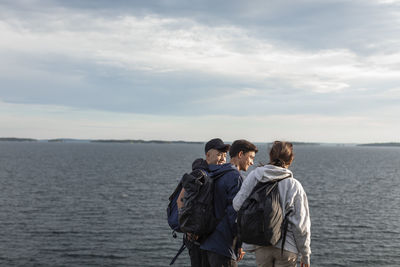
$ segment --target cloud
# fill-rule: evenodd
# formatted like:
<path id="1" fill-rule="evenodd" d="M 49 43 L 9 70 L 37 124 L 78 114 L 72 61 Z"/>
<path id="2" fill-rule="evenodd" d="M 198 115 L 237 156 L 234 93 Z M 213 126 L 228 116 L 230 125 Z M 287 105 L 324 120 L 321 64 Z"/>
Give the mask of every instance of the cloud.
<path id="1" fill-rule="evenodd" d="M 191 104 L 198 102 L 198 98 L 215 99 L 220 103 L 209 111 L 218 113 L 232 105 L 251 104 L 254 95 L 265 96 L 275 95 L 284 96 L 289 92 L 297 97 L 303 93 L 313 99 L 318 99 L 315 94 L 324 94 L 347 93 L 358 89 L 357 83 L 366 79 L 398 81 L 397 57 L 385 55 L 375 55 L 363 58 L 346 49 L 307 51 L 275 46 L 274 42 L 254 37 L 244 28 L 229 26 L 212 27 L 200 24 L 193 20 L 176 18 L 162 18 L 155 16 L 138 17 L 126 16 L 111 21 L 107 19 L 75 14 L 67 10 L 60 16 L 48 15 L 44 31 L 40 27 L 2 22 L 0 28 L 6 40 L 0 45 L 5 59 L 2 64 L 3 79 L 7 81 L 9 90 L 2 90 L 4 101 L 24 103 L 55 104 L 129 112 L 168 114 L 197 114 L 206 111 Z M 243 89 L 253 87 L 253 94 L 242 97 Z M 278 110 L 274 107 L 265 110 L 261 106 L 258 110 L 262 113 Z M 85 27 L 77 29 L 77 22 Z M 20 76 L 27 78 L 21 81 Z"/>

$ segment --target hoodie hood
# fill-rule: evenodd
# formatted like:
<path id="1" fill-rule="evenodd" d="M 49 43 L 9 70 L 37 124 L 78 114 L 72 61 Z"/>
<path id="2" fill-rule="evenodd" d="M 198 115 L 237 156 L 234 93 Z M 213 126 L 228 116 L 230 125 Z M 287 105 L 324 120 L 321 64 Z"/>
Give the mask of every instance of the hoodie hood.
<path id="1" fill-rule="evenodd" d="M 266 166 L 259 167 L 254 170 L 255 172 L 255 177 L 258 181 L 262 182 L 266 182 L 277 179 L 285 178 L 289 176 L 289 177 L 293 177 L 293 176 L 292 172 L 288 169 L 272 165 L 264 165 Z"/>
<path id="2" fill-rule="evenodd" d="M 226 164 L 218 165 L 210 164 L 209 167 L 209 169 L 213 176 L 214 175 L 218 175 L 220 173 L 230 170 L 234 170 L 238 171 L 236 167 L 230 163 L 224 163 Z"/>
<path id="3" fill-rule="evenodd" d="M 202 159 L 203 158 L 199 158 L 195 160 L 192 164 L 192 170 L 201 169 L 208 171 L 209 167 L 209 166 L 206 160 Z"/>

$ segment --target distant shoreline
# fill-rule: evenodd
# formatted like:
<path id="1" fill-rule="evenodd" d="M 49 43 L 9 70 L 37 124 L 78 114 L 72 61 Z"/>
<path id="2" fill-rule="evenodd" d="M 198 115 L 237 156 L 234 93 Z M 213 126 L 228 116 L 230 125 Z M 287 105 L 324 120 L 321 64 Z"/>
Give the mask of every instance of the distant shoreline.
<path id="1" fill-rule="evenodd" d="M 120 143 L 141 144 L 145 144 L 149 143 L 156 144 L 203 144 L 206 142 L 192 141 L 184 141 L 180 140 L 176 141 L 152 140 L 147 140 L 149 141 L 139 139 L 139 140 L 128 139 L 126 140 L 110 139 L 106 139 L 102 140 L 102 139 L 97 140 L 83 139 L 72 139 L 66 138 L 48 139 L 38 140 L 40 139 L 24 138 L 4 137 L 6 138 L 0 138 L 0 141 L 15 142 L 45 142 L 58 143 L 56 142 L 65 143 L 78 143 L 76 142 L 83 143 Z"/>
<path id="2" fill-rule="evenodd" d="M 0 138 L 0 141 L 4 141 L 19 142 L 34 142 L 38 141 L 37 139 L 25 138 L 16 138 L 9 137 L 5 138 Z"/>
<path id="3" fill-rule="evenodd" d="M 166 144 L 204 144 L 204 142 L 190 141 L 180 141 L 182 140 L 176 141 L 171 141 L 155 140 L 151 140 L 147 141 L 143 140 L 116 140 L 110 139 L 112 140 L 90 140 L 90 142 L 95 143 L 145 143 Z"/>
<path id="4" fill-rule="evenodd" d="M 400 147 L 400 143 L 392 142 L 388 142 L 390 143 L 375 143 L 361 144 L 356 145 L 358 146 L 365 146 L 382 147 Z"/>
<path id="5" fill-rule="evenodd" d="M 0 141 L 15 142 L 32 142 L 67 143 L 110 143 L 133 144 L 204 144 L 207 142 L 197 141 L 185 141 L 179 140 L 175 141 L 155 140 L 129 139 L 77 139 L 67 138 L 45 139 L 22 138 L 8 137 L 0 137 Z M 376 143 L 370 143 L 358 144 L 354 143 L 350 144 L 340 143 L 328 143 L 306 142 L 297 142 L 295 141 L 291 144 L 298 146 L 306 145 L 309 146 L 315 146 L 326 145 L 333 146 L 331 145 L 342 146 L 359 146 L 382 147 L 400 147 L 400 143 L 396 142 Z M 271 144 L 271 142 L 253 142 L 256 144 Z"/>
<path id="6" fill-rule="evenodd" d="M 21 138 L 13 138 L 6 137 L 8 138 L 0 138 L 0 141 L 23 142 L 29 141 L 30 142 L 46 142 L 77 143 L 117 143 L 140 144 L 203 144 L 207 141 L 202 142 L 200 141 L 185 141 L 179 140 L 175 141 L 155 140 L 148 140 L 148 141 L 140 139 L 93 139 L 95 140 L 87 139 L 75 139 L 67 138 L 47 139 L 43 139 Z M 307 142 L 292 142 L 293 145 L 317 145 L 315 146 L 321 145 L 321 143 Z M 272 142 L 265 142 L 261 143 L 256 141 L 255 144 L 259 143 L 260 144 L 269 144 Z"/>

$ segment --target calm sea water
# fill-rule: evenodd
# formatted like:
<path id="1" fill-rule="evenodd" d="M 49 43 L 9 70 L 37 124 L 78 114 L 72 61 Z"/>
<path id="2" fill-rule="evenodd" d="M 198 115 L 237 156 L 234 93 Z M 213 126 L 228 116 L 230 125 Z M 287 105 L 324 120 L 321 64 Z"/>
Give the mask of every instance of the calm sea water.
<path id="1" fill-rule="evenodd" d="M 0 142 L 0 266 L 167 266 L 181 244 L 181 238 L 173 239 L 166 221 L 166 209 L 168 197 L 183 173 L 189 170 L 194 159 L 203 156 L 203 145 L 173 144 L 133 144 L 49 143 L 26 143 Z M 312 266 L 400 266 L 400 148 L 297 146 L 295 150 L 296 156 L 292 169 L 296 178 L 302 183 L 308 195 L 312 222 Z M 255 266 L 254 254 L 248 253 L 239 266 Z M 267 147 L 263 145 L 256 157 L 256 162 L 265 162 L 267 158 Z M 186 251 L 176 262 L 174 266 L 190 266 Z"/>

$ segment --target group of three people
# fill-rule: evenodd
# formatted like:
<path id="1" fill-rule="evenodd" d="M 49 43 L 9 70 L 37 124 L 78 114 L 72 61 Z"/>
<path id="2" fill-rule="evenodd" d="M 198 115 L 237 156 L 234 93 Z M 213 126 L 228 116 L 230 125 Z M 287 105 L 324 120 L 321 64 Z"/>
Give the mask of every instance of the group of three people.
<path id="1" fill-rule="evenodd" d="M 292 211 L 288 216 L 289 223 L 282 253 L 282 239 L 274 246 L 265 247 L 247 245 L 246 250 L 255 252 L 257 266 L 276 266 L 296 266 L 299 253 L 301 257 L 301 267 L 310 267 L 310 220 L 307 197 L 302 185 L 294 178 L 292 173 L 288 168 L 294 159 L 293 146 L 290 142 L 275 141 L 272 145 L 269 155 L 269 164 L 261 165 L 250 172 L 245 180 L 240 171 L 247 171 L 254 161 L 258 148 L 252 143 L 246 140 L 236 140 L 231 145 L 225 144 L 220 138 L 215 138 L 205 144 L 205 159 L 196 159 L 191 166 L 193 170 L 200 169 L 213 175 L 223 174 L 216 182 L 214 196 L 214 202 L 215 216 L 221 219 L 214 231 L 206 237 L 200 238 L 189 233 L 185 235 L 184 241 L 189 250 L 192 267 L 227 267 L 236 266 L 243 257 L 245 253 L 243 249 L 246 245 L 239 240 L 237 226 L 237 212 L 258 182 L 265 182 L 290 176 L 278 183 L 281 206 L 284 214 L 288 211 Z M 183 189 L 178 200 L 178 207 L 182 206 L 184 191 Z M 226 156 L 229 151 L 230 162 L 226 164 Z"/>

